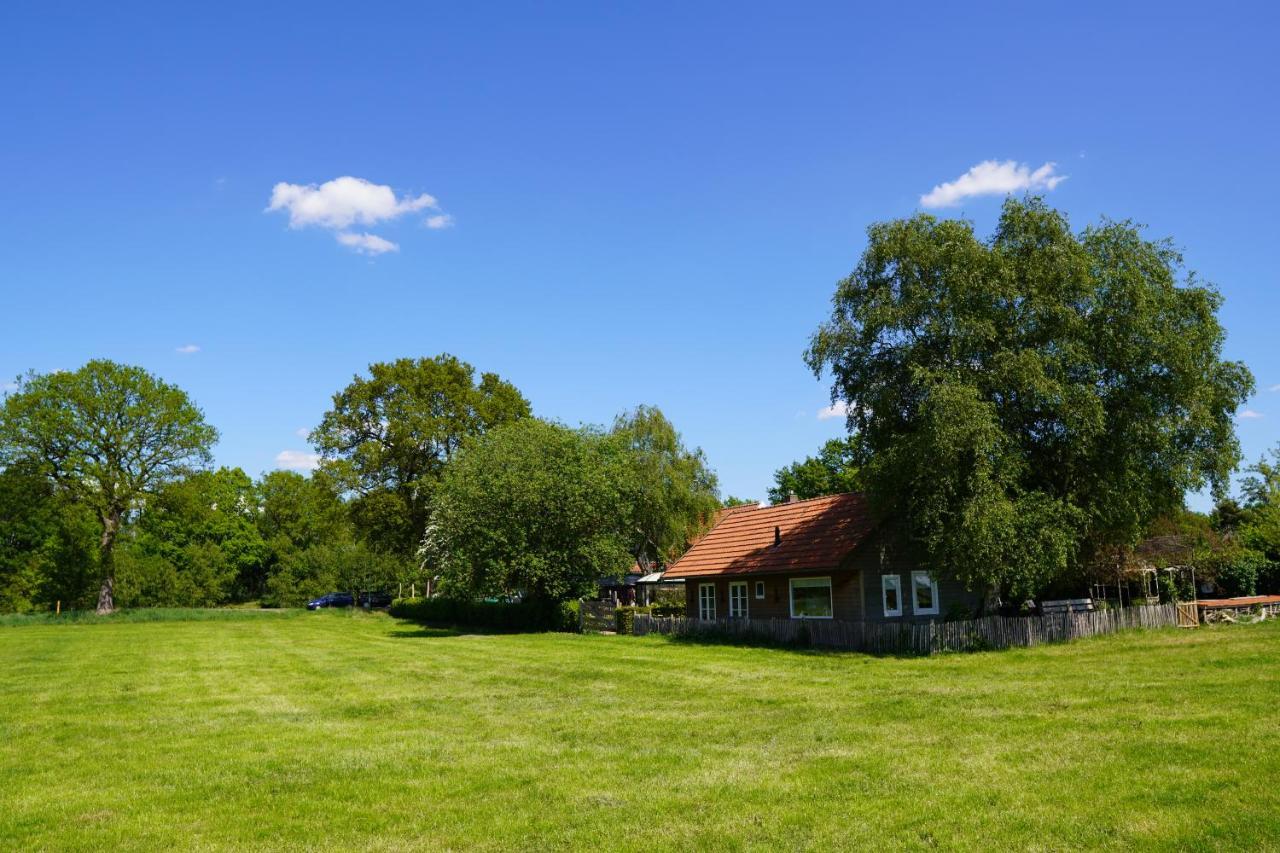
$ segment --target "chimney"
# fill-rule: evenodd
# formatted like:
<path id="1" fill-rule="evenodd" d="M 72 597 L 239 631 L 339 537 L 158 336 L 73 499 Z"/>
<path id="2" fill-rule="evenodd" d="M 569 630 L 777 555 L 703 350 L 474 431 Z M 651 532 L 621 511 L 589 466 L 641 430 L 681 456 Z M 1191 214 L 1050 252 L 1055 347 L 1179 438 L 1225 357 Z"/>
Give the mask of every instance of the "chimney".
<path id="1" fill-rule="evenodd" d="M 775 526 L 774 535 L 774 545 L 777 546 L 781 544 L 781 539 L 780 526 Z"/>
<path id="2" fill-rule="evenodd" d="M 790 491 L 787 498 L 787 503 L 793 503 L 798 501 L 798 496 L 794 491 Z"/>

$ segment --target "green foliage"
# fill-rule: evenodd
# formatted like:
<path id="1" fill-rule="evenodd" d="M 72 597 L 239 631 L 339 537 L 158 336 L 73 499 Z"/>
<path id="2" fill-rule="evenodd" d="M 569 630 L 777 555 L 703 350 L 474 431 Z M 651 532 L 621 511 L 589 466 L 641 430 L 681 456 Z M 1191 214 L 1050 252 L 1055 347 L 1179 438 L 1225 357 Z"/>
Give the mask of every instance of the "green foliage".
<path id="1" fill-rule="evenodd" d="M 368 377 L 358 376 L 333 398 L 333 406 L 310 436 L 323 458 L 321 471 L 346 491 L 354 492 L 353 516 L 362 537 L 376 547 L 410 558 L 418 547 L 430 513 L 433 493 L 445 466 L 468 437 L 480 435 L 500 424 L 529 416 L 531 407 L 517 389 L 492 373 L 484 373 L 476 383 L 474 367 L 444 353 L 431 359 L 405 359 L 370 365 Z"/>
<path id="2" fill-rule="evenodd" d="M 722 501 L 721 506 L 727 508 L 748 505 L 754 505 L 759 502 L 755 500 L 737 497 L 732 495 L 727 497 Z"/>
<path id="3" fill-rule="evenodd" d="M 1280 595 L 1280 562 L 1268 559 L 1259 571 L 1257 585 L 1257 594 L 1274 595 Z"/>
<path id="4" fill-rule="evenodd" d="M 258 525 L 262 536 L 279 552 L 289 552 L 345 540 L 350 536 L 348 513 L 335 485 L 330 479 L 318 473 L 308 477 L 292 471 L 273 471 L 264 475 L 257 488 L 261 503 Z"/>
<path id="5" fill-rule="evenodd" d="M 774 475 L 775 485 L 767 491 L 771 504 L 785 503 L 793 493 L 800 500 L 850 492 L 858 490 L 856 455 L 856 436 L 843 439 L 831 439 L 824 444 L 817 456 L 811 456 L 776 471 Z"/>
<path id="6" fill-rule="evenodd" d="M 618 472 L 620 465 L 616 446 L 599 433 L 526 418 L 498 427 L 465 447 L 451 462 L 437 490 L 434 510 L 423 553 L 440 570 L 443 587 L 453 597 L 463 599 L 522 595 L 531 599 L 565 600 L 592 593 L 600 577 L 620 576 L 632 562 L 630 515 Z"/>
<path id="7" fill-rule="evenodd" d="M 1106 221 L 1075 236 L 1063 215 L 1035 199 L 1007 201 L 993 239 L 980 243 L 970 222 L 921 216 L 871 226 L 867 249 L 854 273 L 838 285 L 831 319 L 816 332 L 806 358 L 816 374 L 833 373 L 832 397 L 849 401 L 849 427 L 858 434 L 853 460 L 879 513 L 902 526 L 930 564 L 975 586 L 994 586 L 1013 598 L 1029 595 L 1106 546 L 1133 544 L 1153 518 L 1180 507 L 1185 493 L 1208 485 L 1221 493 L 1239 456 L 1233 412 L 1253 390 L 1253 378 L 1243 364 L 1222 360 L 1224 332 L 1216 317 L 1222 297 L 1190 276 L 1179 281 L 1180 258 L 1168 243 L 1147 241 L 1132 223 Z"/>
<path id="8" fill-rule="evenodd" d="M 1251 596 L 1257 594 L 1259 576 L 1267 564 L 1266 556 L 1259 552 L 1245 548 L 1231 548 L 1208 556 L 1199 568 L 1213 578 L 1227 596 Z"/>
<path id="9" fill-rule="evenodd" d="M 640 406 L 615 420 L 609 439 L 617 448 L 619 465 L 615 468 L 628 510 L 629 522 L 632 533 L 631 551 L 646 571 L 655 563 L 667 563 L 679 558 L 712 521 L 719 506 L 716 477 L 708 467 L 702 449 L 688 450 L 670 421 L 656 407 Z"/>
<path id="10" fill-rule="evenodd" d="M 141 368 L 95 359 L 74 372 L 27 375 L 0 408 L 0 467 L 23 463 L 41 472 L 68 498 L 90 509 L 100 523 L 99 566 L 103 576 L 97 609 L 113 610 L 113 549 L 127 513 L 137 508 L 144 497 L 206 463 L 218 434 L 181 389 L 163 382 Z"/>
<path id="11" fill-rule="evenodd" d="M 0 471 L 0 611 L 20 612 L 54 607 L 59 600 L 68 608 L 90 606 L 98 578 L 96 550 L 97 524 L 87 510 L 54 491 L 53 483 L 32 466 L 20 463 Z"/>
<path id="12" fill-rule="evenodd" d="M 139 572 L 138 583 L 128 582 L 132 590 L 143 597 L 121 598 L 125 606 L 169 605 L 208 606 L 261 595 L 265 584 L 269 549 L 259 529 L 260 493 L 249 476 L 239 469 L 221 468 L 215 471 L 202 471 L 161 487 L 141 511 L 129 547 L 132 571 Z M 142 591 L 151 588 L 161 597 L 153 598 Z M 162 571 L 156 560 L 169 564 L 169 572 Z"/>
<path id="13" fill-rule="evenodd" d="M 117 583 L 115 593 L 118 604 L 124 607 L 210 607 L 227 603 L 236 577 L 235 571 L 218 547 L 210 543 L 190 543 L 181 548 L 166 547 L 163 553 L 128 541 L 116 554 Z"/>
<path id="14" fill-rule="evenodd" d="M 1226 534 L 1235 532 L 1247 522 L 1249 516 L 1236 500 L 1229 498 L 1223 498 L 1217 502 L 1210 516 L 1210 524 L 1215 531 Z"/>
<path id="15" fill-rule="evenodd" d="M 1237 522 L 1236 531 L 1239 539 L 1246 547 L 1264 554 L 1270 564 L 1280 563 L 1280 446 L 1271 452 L 1271 459 L 1264 457 L 1248 469 L 1249 475 L 1243 482 L 1244 504 L 1241 520 Z M 1272 570 L 1268 568 L 1262 572 L 1260 580 L 1264 589 L 1272 585 Z"/>
<path id="16" fill-rule="evenodd" d="M 653 608 L 648 606 L 640 606 L 631 605 L 617 607 L 614 612 L 615 626 L 616 633 L 623 635 L 631 635 L 633 631 L 634 618 L 637 613 L 649 614 L 653 612 Z"/>
<path id="17" fill-rule="evenodd" d="M 413 566 L 398 556 L 376 550 L 361 542 L 348 541 L 318 544 L 286 553 L 269 579 L 263 599 L 265 606 L 296 607 L 328 592 L 345 591 L 355 593 L 371 591 L 395 591 L 401 582 L 407 582 L 413 573 Z"/>
<path id="18" fill-rule="evenodd" d="M 432 625 L 462 626 L 507 631 L 551 631 L 576 633 L 579 629 L 578 600 L 559 602 L 545 600 L 520 602 L 474 601 L 443 597 L 427 599 L 403 599 L 393 602 L 389 612 L 393 616 Z"/>

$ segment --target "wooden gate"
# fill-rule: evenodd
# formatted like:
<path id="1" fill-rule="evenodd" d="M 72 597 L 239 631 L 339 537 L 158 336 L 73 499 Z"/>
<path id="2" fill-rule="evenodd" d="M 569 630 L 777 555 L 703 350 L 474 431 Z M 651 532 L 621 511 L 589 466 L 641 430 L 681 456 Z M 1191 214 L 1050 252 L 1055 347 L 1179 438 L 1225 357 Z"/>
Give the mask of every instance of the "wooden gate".
<path id="1" fill-rule="evenodd" d="M 1177 610 L 1177 623 L 1178 627 L 1197 627 L 1199 623 L 1198 612 L 1198 604 L 1195 602 L 1180 602 L 1176 604 Z"/>
<path id="2" fill-rule="evenodd" d="M 611 601 L 591 601 L 585 600 L 580 602 L 580 630 L 585 633 L 611 631 L 615 629 L 614 612 L 617 606 Z"/>

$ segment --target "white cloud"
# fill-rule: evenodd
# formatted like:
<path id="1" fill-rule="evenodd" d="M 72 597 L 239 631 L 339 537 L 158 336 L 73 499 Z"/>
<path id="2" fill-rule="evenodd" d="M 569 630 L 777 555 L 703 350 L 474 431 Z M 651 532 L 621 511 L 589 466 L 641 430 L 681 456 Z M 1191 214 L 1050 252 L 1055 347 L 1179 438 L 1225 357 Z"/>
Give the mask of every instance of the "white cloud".
<path id="1" fill-rule="evenodd" d="M 339 232 L 335 237 L 340 244 L 354 249 L 363 254 L 378 255 L 388 252 L 394 252 L 399 251 L 399 245 L 374 234 L 364 233 Z"/>
<path id="2" fill-rule="evenodd" d="M 175 352 L 186 355 L 193 354 L 199 352 L 201 348 L 197 345 L 193 344 L 188 344 L 175 348 Z"/>
<path id="3" fill-rule="evenodd" d="M 1238 417 L 1242 419 L 1260 419 L 1264 417 L 1264 415 L 1252 409 L 1245 409 L 1238 414 Z"/>
<path id="4" fill-rule="evenodd" d="M 0 384 L 0 393 L 6 393 L 16 391 L 19 387 L 16 382 L 5 382 Z"/>
<path id="5" fill-rule="evenodd" d="M 976 165 L 954 181 L 942 183 L 920 197 L 920 205 L 930 208 L 954 206 L 971 197 L 987 195 L 1002 195 L 1025 190 L 1052 190 L 1068 177 L 1056 174 L 1056 163 L 1048 162 L 1033 171 L 1028 165 L 1009 160 L 1001 162 L 989 159 Z"/>
<path id="6" fill-rule="evenodd" d="M 267 211 L 288 210 L 291 228 L 299 228 L 312 225 L 334 229 L 343 229 L 353 224 L 373 224 L 425 209 L 438 209 L 437 199 L 428 194 L 398 198 L 390 186 L 376 184 L 360 178 L 344 176 L 319 184 L 304 185 L 281 182 L 274 186 Z"/>
<path id="7" fill-rule="evenodd" d="M 282 450 L 275 458 L 277 468 L 304 471 L 310 471 L 318 467 L 320 458 L 318 454 L 304 451 L 292 450 Z"/>
<path id="8" fill-rule="evenodd" d="M 294 431 L 294 434 L 300 438 L 308 438 L 310 431 L 307 427 L 301 427 Z"/>
<path id="9" fill-rule="evenodd" d="M 837 400 L 836 402 L 819 410 L 816 417 L 820 420 L 825 420 L 840 417 L 847 417 L 850 410 L 849 404 L 845 401 L 841 400 Z"/>
<path id="10" fill-rule="evenodd" d="M 1269 391 L 1276 392 L 1280 391 L 1280 384 L 1276 384 L 1269 387 Z"/>
<path id="11" fill-rule="evenodd" d="M 425 220 L 426 227 L 435 230 L 450 227 L 453 223 L 452 216 L 441 211 L 435 197 L 425 193 L 415 196 L 398 196 L 390 186 L 376 184 L 362 178 L 343 176 L 323 183 L 306 185 L 281 182 L 274 186 L 266 212 L 284 211 L 288 213 L 290 228 L 297 229 L 312 226 L 333 230 L 340 244 L 364 254 L 376 255 L 399 250 L 399 245 L 376 234 L 349 230 L 352 225 L 372 225 L 397 219 L 409 214 L 426 210 L 436 212 Z"/>

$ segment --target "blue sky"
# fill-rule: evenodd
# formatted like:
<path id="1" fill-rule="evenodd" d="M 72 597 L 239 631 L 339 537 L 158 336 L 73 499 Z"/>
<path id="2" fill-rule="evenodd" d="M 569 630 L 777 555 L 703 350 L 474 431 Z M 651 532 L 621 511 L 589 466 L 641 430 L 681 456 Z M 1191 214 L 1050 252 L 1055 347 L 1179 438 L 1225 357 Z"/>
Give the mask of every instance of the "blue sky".
<path id="1" fill-rule="evenodd" d="M 810 333 L 825 318 L 835 283 L 857 263 L 868 223 L 922 210 L 922 196 L 987 161 L 1022 164 L 1049 196 L 1080 227 L 1104 215 L 1139 220 L 1183 247 L 1189 266 L 1224 291 L 1229 356 L 1249 363 L 1260 388 L 1238 430 L 1250 460 L 1280 439 L 1280 354 L 1273 343 L 1280 298 L 1275 250 L 1280 224 L 1280 73 L 1272 41 L 1280 19 L 1266 4 L 1201 6 L 1102 4 L 928 5 L 682 4 L 217 4 L 195 12 L 185 4 L 70 6 L 11 3 L 0 12 L 0 169 L 5 203 L 0 206 L 0 376 L 74 367 L 95 356 L 140 364 L 187 389 L 222 433 L 216 460 L 259 474 L 309 451 L 296 431 L 314 426 L 332 394 L 371 361 L 449 352 L 517 383 L 543 417 L 598 424 L 641 402 L 660 406 L 718 470 L 725 493 L 762 498 L 774 470 L 844 431 L 841 418 L 818 418 L 829 397 L 800 359 Z M 988 234 L 1002 196 L 968 195 L 937 214 L 968 217 Z M 345 175 L 390 189 L 369 194 L 307 190 Z M 267 211 L 278 183 L 293 184 L 279 210 Z"/>

